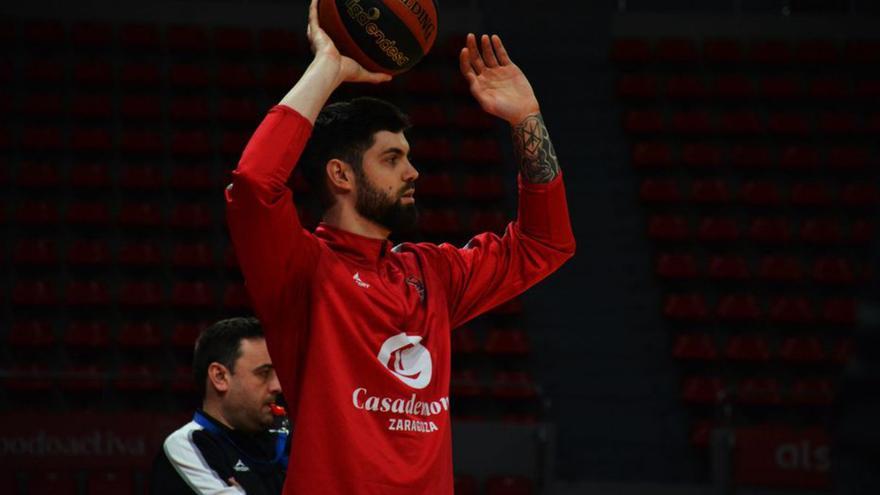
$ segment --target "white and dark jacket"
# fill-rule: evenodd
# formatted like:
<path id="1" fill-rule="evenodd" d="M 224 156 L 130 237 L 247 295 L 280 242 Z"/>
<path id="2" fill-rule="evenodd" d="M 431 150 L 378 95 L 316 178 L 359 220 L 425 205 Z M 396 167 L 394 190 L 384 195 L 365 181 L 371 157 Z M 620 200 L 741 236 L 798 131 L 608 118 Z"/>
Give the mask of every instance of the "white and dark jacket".
<path id="1" fill-rule="evenodd" d="M 229 429 L 200 410 L 202 420 L 189 422 L 168 436 L 164 442 L 163 448 L 155 457 L 149 485 L 151 493 L 157 495 L 197 494 L 202 495 L 277 495 L 281 493 L 285 475 L 286 462 L 272 462 L 275 457 L 277 435 L 269 431 L 251 434 Z M 199 423 L 206 420 L 213 425 L 207 428 Z M 229 483 L 229 478 L 234 478 L 238 486 Z"/>

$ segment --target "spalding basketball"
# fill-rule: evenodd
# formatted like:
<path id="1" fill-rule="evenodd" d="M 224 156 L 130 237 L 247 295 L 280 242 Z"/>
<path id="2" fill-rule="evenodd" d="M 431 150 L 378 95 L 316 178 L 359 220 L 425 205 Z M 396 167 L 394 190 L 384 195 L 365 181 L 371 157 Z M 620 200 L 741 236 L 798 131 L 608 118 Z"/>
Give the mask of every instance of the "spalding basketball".
<path id="1" fill-rule="evenodd" d="M 438 27 L 437 5 L 435 0 L 319 0 L 318 5 L 319 24 L 333 40 L 341 53 L 354 59 L 369 71 L 396 74 L 409 70 L 429 52 L 436 39 Z"/>

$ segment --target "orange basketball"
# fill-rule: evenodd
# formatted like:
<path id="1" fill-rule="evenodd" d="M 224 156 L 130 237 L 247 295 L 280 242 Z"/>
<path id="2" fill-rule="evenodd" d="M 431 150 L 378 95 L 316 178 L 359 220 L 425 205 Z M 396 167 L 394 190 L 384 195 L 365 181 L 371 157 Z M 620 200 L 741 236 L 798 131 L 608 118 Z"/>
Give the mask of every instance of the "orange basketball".
<path id="1" fill-rule="evenodd" d="M 410 69 L 429 52 L 436 39 L 438 27 L 438 14 L 436 0 L 318 0 L 318 13 L 320 25 L 334 41 L 341 53 L 354 59 L 369 71 L 398 74 Z"/>

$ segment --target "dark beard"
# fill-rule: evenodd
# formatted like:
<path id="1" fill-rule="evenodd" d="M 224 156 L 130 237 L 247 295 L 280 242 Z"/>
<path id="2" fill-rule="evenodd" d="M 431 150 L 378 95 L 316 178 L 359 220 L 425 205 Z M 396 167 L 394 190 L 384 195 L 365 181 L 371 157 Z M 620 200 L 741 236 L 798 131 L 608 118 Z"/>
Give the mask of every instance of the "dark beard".
<path id="1" fill-rule="evenodd" d="M 362 174 L 357 174 L 359 187 L 355 207 L 357 212 L 362 216 L 386 228 L 392 232 L 405 235 L 414 233 L 418 224 L 418 212 L 415 204 L 405 206 L 401 201 L 401 195 L 412 188 L 412 185 L 408 185 L 396 193 L 396 198 L 388 198 L 382 191 L 377 188 Z"/>

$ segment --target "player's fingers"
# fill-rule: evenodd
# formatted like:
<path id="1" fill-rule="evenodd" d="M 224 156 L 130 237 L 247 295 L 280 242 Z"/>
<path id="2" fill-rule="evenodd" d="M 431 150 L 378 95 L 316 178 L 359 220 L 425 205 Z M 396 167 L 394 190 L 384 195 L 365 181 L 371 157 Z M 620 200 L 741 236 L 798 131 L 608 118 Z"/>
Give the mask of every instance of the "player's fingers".
<path id="1" fill-rule="evenodd" d="M 499 64 L 492 46 L 492 43 L 488 35 L 482 35 L 481 38 L 482 58 L 486 66 L 490 68 L 497 67 Z"/>
<path id="2" fill-rule="evenodd" d="M 500 37 L 497 35 L 492 35 L 492 42 L 496 56 L 498 57 L 498 60 L 501 65 L 507 65 L 512 63 L 512 62 L 502 42 Z"/>
<path id="3" fill-rule="evenodd" d="M 470 56 L 468 48 L 463 48 L 459 55 L 459 59 L 460 69 L 463 75 L 467 77 L 474 74 L 474 70 L 470 62 Z"/>
<path id="4" fill-rule="evenodd" d="M 470 64 L 471 64 L 476 74 L 479 75 L 485 68 L 482 58 L 476 44 L 476 36 L 470 32 L 467 37 L 466 46 L 468 52 Z"/>
<path id="5" fill-rule="evenodd" d="M 315 29 L 319 27 L 318 21 L 317 4 L 318 0 L 311 0 L 309 8 L 308 24 L 308 28 L 309 32 L 315 32 Z"/>

